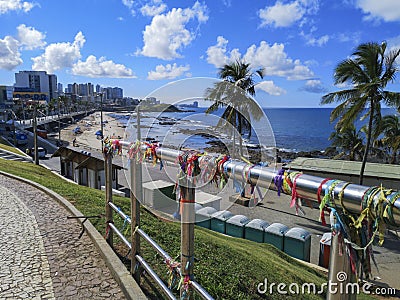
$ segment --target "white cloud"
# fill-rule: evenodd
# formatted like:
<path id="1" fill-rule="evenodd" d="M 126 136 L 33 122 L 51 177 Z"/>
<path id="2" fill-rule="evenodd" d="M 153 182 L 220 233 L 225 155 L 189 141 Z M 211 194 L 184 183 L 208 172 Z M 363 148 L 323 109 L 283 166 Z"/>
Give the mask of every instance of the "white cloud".
<path id="1" fill-rule="evenodd" d="M 62 68 L 68 68 L 72 67 L 77 60 L 81 58 L 81 54 L 80 51 L 83 46 L 85 42 L 85 38 L 81 31 L 76 35 L 73 43 L 67 42 L 56 43 L 48 45 L 45 49 L 45 52 L 41 55 L 37 57 L 32 58 L 33 63 L 32 68 L 34 70 L 44 70 L 50 73 Z"/>
<path id="2" fill-rule="evenodd" d="M 289 80 L 302 80 L 312 78 L 314 75 L 307 65 L 301 63 L 300 60 L 294 60 L 288 57 L 284 50 L 284 45 L 275 43 L 271 46 L 264 41 L 261 42 L 259 47 L 253 45 L 248 48 L 245 54 L 243 57 L 237 48 L 229 52 L 226 49 L 228 41 L 221 36 L 219 36 L 217 40 L 217 44 L 208 48 L 207 51 L 207 62 L 219 68 L 226 64 L 239 59 L 243 59 L 248 63 L 250 63 L 252 68 L 264 68 L 266 76 L 275 76 L 284 77 Z"/>
<path id="3" fill-rule="evenodd" d="M 152 71 L 148 72 L 148 76 L 147 79 L 151 80 L 172 79 L 179 77 L 190 69 L 189 65 L 183 66 L 179 66 L 178 67 L 176 63 L 172 64 L 162 65 L 157 65 L 155 71 Z"/>
<path id="4" fill-rule="evenodd" d="M 42 48 L 47 44 L 44 40 L 46 36 L 45 34 L 39 31 L 32 27 L 28 27 L 24 24 L 22 24 L 17 27 L 18 35 L 18 39 L 21 45 L 24 49 L 28 50 L 32 50 L 38 48 Z"/>
<path id="5" fill-rule="evenodd" d="M 30 11 L 36 4 L 32 2 L 23 2 L 20 0 L 0 0 L 0 15 L 12 11 L 23 11 L 26 13 Z"/>
<path id="6" fill-rule="evenodd" d="M 387 22 L 400 21 L 400 1 L 396 0 L 378 0 L 380 1 L 372 0 L 357 0 L 356 6 L 362 10 L 366 15 L 365 19 L 373 21 L 377 19 L 382 19 Z"/>
<path id="7" fill-rule="evenodd" d="M 136 12 L 135 14 L 134 5 L 134 0 L 122 0 L 123 5 L 124 5 L 129 9 L 131 14 L 134 16 L 135 16 Z"/>
<path id="8" fill-rule="evenodd" d="M 319 9 L 318 0 L 297 0 L 290 3 L 286 4 L 278 0 L 273 6 L 266 6 L 265 8 L 258 11 L 258 14 L 261 20 L 261 27 L 267 26 L 280 27 L 288 27 L 303 19 L 307 15 L 311 15 L 316 13 Z"/>
<path id="9" fill-rule="evenodd" d="M 306 33 L 302 32 L 299 34 L 306 40 L 306 44 L 310 46 L 317 46 L 321 47 L 326 44 L 329 40 L 331 38 L 327 35 L 324 35 L 318 38 L 314 37 L 311 31 L 309 34 L 304 34 Z"/>
<path id="10" fill-rule="evenodd" d="M 0 69 L 11 70 L 13 69 L 17 66 L 23 63 L 20 53 L 18 49 L 19 45 L 19 42 L 14 38 L 10 36 L 6 36 L 4 39 L 0 39 Z"/>
<path id="11" fill-rule="evenodd" d="M 123 78 L 130 78 L 135 77 L 132 70 L 121 64 L 117 64 L 110 60 L 106 60 L 105 57 L 100 57 L 97 61 L 97 58 L 93 55 L 91 55 L 84 61 L 79 60 L 76 64 L 74 64 L 72 68 L 72 72 L 74 75 L 78 75 L 92 77 L 100 77 Z"/>
<path id="12" fill-rule="evenodd" d="M 261 90 L 268 93 L 269 94 L 275 96 L 279 96 L 285 94 L 286 94 L 286 90 L 283 89 L 275 85 L 273 81 L 263 81 L 259 83 L 255 86 L 256 91 L 257 90 Z"/>
<path id="13" fill-rule="evenodd" d="M 158 15 L 154 16 L 150 25 L 147 25 L 143 34 L 144 45 L 141 51 L 136 52 L 139 54 L 150 57 L 154 57 L 166 60 L 177 58 L 182 56 L 178 51 L 187 46 L 192 42 L 195 37 L 195 32 L 187 29 L 186 26 L 190 21 L 196 19 L 200 23 L 205 23 L 208 19 L 206 6 L 197 2 L 190 8 L 183 9 L 181 8 L 174 8 L 165 14 Z"/>
<path id="14" fill-rule="evenodd" d="M 241 55 L 238 49 L 234 49 L 229 52 L 229 58 L 227 55 L 227 48 L 228 40 L 227 40 L 222 36 L 218 36 L 217 39 L 217 44 L 213 46 L 208 47 L 207 52 L 206 50 L 207 56 L 207 62 L 214 65 L 218 68 L 223 67 L 223 66 L 231 61 L 235 61 L 236 59 L 240 58 Z"/>
<path id="15" fill-rule="evenodd" d="M 152 4 L 148 4 L 148 3 L 145 5 L 140 9 L 143 16 L 150 16 L 152 17 L 158 15 L 162 13 L 167 9 L 167 5 L 163 3 L 158 3 L 158 1 L 156 1 L 157 3 Z"/>
<path id="16" fill-rule="evenodd" d="M 207 62 L 214 65 L 219 68 L 228 63 L 228 58 L 226 55 L 226 47 L 228 43 L 228 39 L 227 41 L 223 36 L 218 36 L 217 39 L 217 44 L 213 46 L 208 47 L 207 52 L 206 50 L 207 56 Z"/>
<path id="17" fill-rule="evenodd" d="M 217 67 L 221 67 L 225 64 L 233 61 L 239 58 L 242 58 L 254 68 L 258 68 L 262 67 L 265 71 L 265 75 L 270 76 L 275 76 L 284 77 L 289 80 L 302 80 L 314 77 L 313 73 L 306 65 L 301 63 L 300 60 L 294 60 L 288 57 L 284 50 L 284 45 L 282 44 L 274 43 L 271 47 L 266 41 L 261 41 L 259 46 L 253 45 L 247 49 L 245 55 L 242 56 L 238 49 L 234 49 L 229 52 L 226 49 L 228 41 L 220 36 L 217 41 L 217 44 L 208 48 L 207 53 L 207 62 L 216 66 Z"/>
<path id="18" fill-rule="evenodd" d="M 325 93 L 327 92 L 327 88 L 323 86 L 322 82 L 321 81 L 316 79 L 312 79 L 307 81 L 304 86 L 301 90 L 302 90 L 313 93 Z"/>
<path id="19" fill-rule="evenodd" d="M 245 61 L 251 64 L 253 68 L 263 67 L 265 70 L 265 75 L 270 76 L 277 76 L 284 77 L 289 80 L 295 80 L 308 79 L 314 76 L 313 72 L 305 65 L 301 63 L 298 59 L 294 60 L 288 57 L 284 50 L 284 45 L 282 44 L 275 43 L 271 46 L 263 40 L 258 47 L 255 45 L 250 46 L 243 57 Z"/>

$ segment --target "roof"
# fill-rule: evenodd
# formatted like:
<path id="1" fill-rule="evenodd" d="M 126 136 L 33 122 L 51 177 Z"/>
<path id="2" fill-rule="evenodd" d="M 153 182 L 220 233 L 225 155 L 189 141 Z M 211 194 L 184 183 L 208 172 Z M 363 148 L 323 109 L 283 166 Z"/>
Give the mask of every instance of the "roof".
<path id="1" fill-rule="evenodd" d="M 298 157 L 289 164 L 285 166 L 286 169 L 290 168 L 291 169 L 305 171 L 309 171 L 338 174 L 359 176 L 360 171 L 362 163 L 357 161 L 336 160 L 330 159 L 310 158 L 302 157 Z M 366 177 L 376 177 L 383 178 L 396 179 L 400 180 L 400 165 L 387 164 L 371 163 L 368 162 L 366 165 L 364 175 Z"/>
<path id="2" fill-rule="evenodd" d="M 91 169 L 95 169 L 100 170 L 104 169 L 104 160 L 103 156 L 99 153 L 91 153 L 86 151 L 80 150 L 76 150 L 72 148 L 66 147 L 60 147 L 53 153 L 52 157 L 60 157 L 65 160 L 78 162 L 76 169 L 79 169 L 88 167 Z M 117 169 L 124 169 L 121 165 L 113 163 L 113 167 Z M 73 160 L 76 156 L 78 159 Z"/>

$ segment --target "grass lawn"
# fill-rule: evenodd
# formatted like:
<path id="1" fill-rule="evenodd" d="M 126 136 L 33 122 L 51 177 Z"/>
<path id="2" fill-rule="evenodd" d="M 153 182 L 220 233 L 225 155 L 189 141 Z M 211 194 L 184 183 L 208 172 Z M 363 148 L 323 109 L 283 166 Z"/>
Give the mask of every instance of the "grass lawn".
<path id="1" fill-rule="evenodd" d="M 318 287 L 327 280 L 325 275 L 296 261 L 270 245 L 256 243 L 242 239 L 231 238 L 196 226 L 195 231 L 195 264 L 194 269 L 195 279 L 216 299 L 286 299 L 290 298 L 317 299 L 325 298 L 325 295 L 281 295 L 277 293 L 261 295 L 257 293 L 257 285 L 267 278 L 269 283 L 284 283 L 288 286 L 292 283 L 297 283 L 300 287 L 302 283 L 315 283 Z M 85 215 L 95 215 L 104 213 L 105 199 L 104 192 L 86 187 L 72 184 L 60 178 L 43 167 L 0 159 L 0 170 L 26 178 L 39 183 L 51 189 L 66 198 Z M 180 250 L 180 224 L 161 221 L 143 208 L 141 216 L 141 228 L 149 235 L 166 251 L 173 257 L 179 256 Z M 141 254 L 163 280 L 167 281 L 167 267 L 153 249 L 143 241 L 141 245 Z M 162 294 L 152 288 L 152 283 L 146 282 L 143 286 L 145 291 L 151 299 L 162 299 Z M 124 212 L 129 213 L 129 199 L 122 197 L 114 197 L 114 201 Z M 104 235 L 104 218 L 100 221 L 92 221 L 97 229 Z M 122 219 L 115 215 L 115 225 L 119 228 L 123 227 Z M 126 255 L 128 251 L 119 251 L 122 256 Z M 371 299 L 364 296 L 357 299 Z M 114 242 L 118 244 L 118 239 Z"/>
<path id="2" fill-rule="evenodd" d="M 4 137 L 0 136 L 0 148 L 6 150 L 20 155 L 23 154 L 19 149 L 12 146 L 6 141 Z"/>

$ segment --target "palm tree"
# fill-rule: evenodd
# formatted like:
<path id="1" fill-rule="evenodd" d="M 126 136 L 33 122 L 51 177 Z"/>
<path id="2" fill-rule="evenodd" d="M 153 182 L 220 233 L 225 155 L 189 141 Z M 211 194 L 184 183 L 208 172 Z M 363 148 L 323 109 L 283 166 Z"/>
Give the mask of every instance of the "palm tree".
<path id="1" fill-rule="evenodd" d="M 220 107 L 226 107 L 222 115 L 218 126 L 222 125 L 223 120 L 228 122 L 234 128 L 236 128 L 239 134 L 240 153 L 242 156 L 242 135 L 247 132 L 249 138 L 252 130 L 250 119 L 251 116 L 259 120 L 262 116 L 262 109 L 252 101 L 248 101 L 250 96 L 255 96 L 255 81 L 254 77 L 257 76 L 262 79 L 264 75 L 264 69 L 259 69 L 253 72 L 249 64 L 242 60 L 235 60 L 237 61 L 225 65 L 220 69 L 218 75 L 223 81 L 215 84 L 213 88 L 207 89 L 205 98 L 215 102 L 206 110 L 206 114 L 215 111 Z M 233 133 L 235 137 L 235 129 Z"/>
<path id="2" fill-rule="evenodd" d="M 342 131 L 335 131 L 330 135 L 329 139 L 332 140 L 332 146 L 342 149 L 340 153 L 333 158 L 338 159 L 344 156 L 348 155 L 349 161 L 354 161 L 358 157 L 362 158 L 362 151 L 364 147 L 363 144 L 363 139 L 360 135 L 361 131 L 356 131 L 355 125 L 351 125 Z"/>
<path id="3" fill-rule="evenodd" d="M 382 118 L 381 123 L 380 129 L 380 133 L 384 135 L 382 138 L 377 141 L 377 144 L 386 147 L 391 152 L 391 156 L 390 163 L 395 164 L 397 159 L 397 155 L 400 149 L 400 118 L 395 115 L 387 115 Z"/>
<path id="4" fill-rule="evenodd" d="M 351 124 L 353 124 L 357 117 L 363 115 L 361 119 L 369 118 L 367 129 L 367 137 L 360 173 L 359 183 L 363 184 L 364 171 L 370 149 L 373 125 L 373 120 L 381 117 L 381 104 L 398 107 L 400 103 L 400 93 L 385 90 L 387 84 L 393 82 L 398 70 L 395 64 L 396 59 L 400 53 L 400 49 L 390 51 L 386 55 L 387 45 L 386 41 L 380 45 L 374 42 L 360 44 L 353 53 L 351 57 L 340 62 L 335 69 L 334 80 L 336 85 L 350 83 L 352 87 L 340 91 L 329 93 L 323 96 L 321 102 L 323 104 L 328 104 L 334 102 L 342 102 L 332 112 L 330 118 L 331 122 L 337 119 L 336 129 L 342 131 Z"/>

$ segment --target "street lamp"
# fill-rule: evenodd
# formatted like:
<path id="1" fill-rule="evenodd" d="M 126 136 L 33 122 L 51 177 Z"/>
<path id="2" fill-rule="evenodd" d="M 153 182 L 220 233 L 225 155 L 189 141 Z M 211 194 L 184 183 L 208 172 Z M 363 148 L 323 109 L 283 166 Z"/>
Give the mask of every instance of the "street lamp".
<path id="1" fill-rule="evenodd" d="M 103 151 L 103 142 L 104 144 L 103 139 L 104 135 L 103 128 L 103 92 L 101 92 L 100 94 L 101 104 L 100 102 L 101 106 L 101 115 L 100 113 L 101 121 L 101 151 Z"/>

